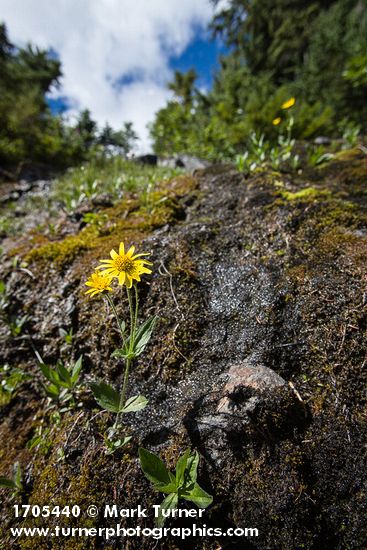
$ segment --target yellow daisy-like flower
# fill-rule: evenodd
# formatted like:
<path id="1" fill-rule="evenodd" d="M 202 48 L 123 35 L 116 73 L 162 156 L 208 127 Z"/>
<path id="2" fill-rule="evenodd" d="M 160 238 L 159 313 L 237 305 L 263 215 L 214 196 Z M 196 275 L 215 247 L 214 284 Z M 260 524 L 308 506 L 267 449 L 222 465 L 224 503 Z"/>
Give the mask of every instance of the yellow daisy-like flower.
<path id="1" fill-rule="evenodd" d="M 281 109 L 285 110 L 290 108 L 295 104 L 296 100 L 296 98 L 295 97 L 291 97 L 291 98 L 282 104 Z"/>
<path id="2" fill-rule="evenodd" d="M 282 118 L 278 117 L 274 119 L 273 118 L 272 124 L 275 126 L 280 124 L 281 120 L 281 119 Z"/>
<path id="3" fill-rule="evenodd" d="M 98 269 L 103 269 L 103 272 L 112 277 L 118 277 L 118 285 L 126 285 L 127 288 L 131 288 L 133 280 L 140 281 L 140 276 L 145 273 L 149 274 L 153 272 L 144 265 L 152 265 L 152 263 L 146 260 L 136 259 L 142 256 L 150 256 L 146 253 L 138 254 L 134 255 L 135 247 L 131 246 L 127 253 L 125 253 L 124 245 L 121 241 L 118 254 L 115 250 L 111 250 L 110 255 L 112 259 L 101 260 L 102 264 Z"/>
<path id="4" fill-rule="evenodd" d="M 92 296 L 105 291 L 111 291 L 113 290 L 110 285 L 113 277 L 103 272 L 96 270 L 89 278 L 85 283 L 85 285 L 91 287 L 90 289 L 85 292 L 85 294 L 89 294 Z"/>

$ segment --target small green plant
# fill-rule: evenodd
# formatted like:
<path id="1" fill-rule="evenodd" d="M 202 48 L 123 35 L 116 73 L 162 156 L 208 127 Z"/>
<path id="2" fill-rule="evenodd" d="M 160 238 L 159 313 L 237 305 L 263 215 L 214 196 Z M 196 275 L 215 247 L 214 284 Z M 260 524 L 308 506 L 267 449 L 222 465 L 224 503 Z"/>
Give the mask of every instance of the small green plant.
<path id="1" fill-rule="evenodd" d="M 140 465 L 144 474 L 153 485 L 153 489 L 167 495 L 161 504 L 159 510 L 159 515 L 156 521 L 158 526 L 162 526 L 169 515 L 169 511 L 177 508 L 179 499 L 182 499 L 193 502 L 200 508 L 205 508 L 212 503 L 213 497 L 204 491 L 197 482 L 197 470 L 199 462 L 199 455 L 197 451 L 193 452 L 189 449 L 179 458 L 176 465 L 175 474 L 172 474 L 166 467 L 162 460 L 156 455 L 143 448 L 139 448 Z"/>
<path id="2" fill-rule="evenodd" d="M 36 427 L 33 435 L 30 440 L 27 441 L 26 446 L 28 450 L 35 450 L 43 455 L 47 455 L 52 447 L 54 442 L 53 432 L 54 428 L 60 424 L 61 420 L 61 411 L 48 409 L 48 413 L 49 411 L 47 426 L 46 423 L 46 417 L 42 417 L 40 424 Z"/>
<path id="3" fill-rule="evenodd" d="M 0 368 L 0 407 L 8 404 L 11 400 L 16 394 L 17 390 L 22 382 L 28 379 L 30 379 L 30 375 L 26 373 L 22 370 L 14 367 L 12 368 L 7 364 Z"/>
<path id="4" fill-rule="evenodd" d="M 74 337 L 73 331 L 73 327 L 71 327 L 68 331 L 62 328 L 59 328 L 59 333 L 60 335 L 64 340 L 66 344 L 71 345 L 73 341 L 73 335 Z"/>
<path id="5" fill-rule="evenodd" d="M 116 156 L 109 158 L 97 151 L 83 165 L 69 169 L 60 179 L 56 180 L 52 192 L 53 199 L 62 203 L 65 209 L 70 212 L 74 211 L 77 206 L 85 200 L 93 200 L 101 194 L 107 194 L 112 201 L 120 199 L 126 191 L 140 194 L 145 192 L 148 180 L 151 184 L 153 189 L 158 183 L 182 173 L 181 169 L 152 166 L 143 166 L 131 161 L 128 161 L 120 156 Z M 85 223 L 103 223 L 100 213 L 94 214 L 90 216 L 86 213 Z"/>
<path id="6" fill-rule="evenodd" d="M 236 157 L 236 166 L 239 171 L 249 174 L 257 169 L 262 169 L 269 166 L 275 170 L 278 170 L 284 167 L 289 167 L 295 171 L 299 166 L 299 155 L 294 152 L 295 140 L 292 136 L 292 131 L 294 124 L 294 116 L 289 116 L 286 120 L 285 131 L 279 133 L 276 144 L 272 146 L 270 142 L 266 141 L 264 133 L 258 136 L 256 132 L 251 132 L 248 143 L 248 150 L 243 154 Z M 290 104 L 290 101 L 283 104 L 282 109 L 289 109 L 294 103 Z M 279 125 L 282 119 L 279 117 L 272 122 Z"/>
<path id="7" fill-rule="evenodd" d="M 339 123 L 338 128 L 342 135 L 343 143 L 342 149 L 346 149 L 355 147 L 358 143 L 361 130 L 360 126 L 354 122 L 347 119 L 344 119 Z"/>
<path id="8" fill-rule="evenodd" d="M 334 154 L 326 152 L 323 146 L 319 145 L 320 146 L 313 146 L 307 150 L 307 161 L 310 166 L 318 166 L 334 158 Z"/>
<path id="9" fill-rule="evenodd" d="M 15 337 L 20 336 L 21 333 L 26 322 L 27 322 L 29 318 L 28 314 L 23 316 L 10 316 L 8 322 L 8 326 L 10 330 L 12 336 Z"/>
<path id="10" fill-rule="evenodd" d="M 48 397 L 61 403 L 65 403 L 70 402 L 71 405 L 75 405 L 75 396 L 78 386 L 79 378 L 82 366 L 82 355 L 76 362 L 68 367 L 64 365 L 61 361 L 58 361 L 55 367 L 48 366 L 43 362 L 39 362 L 39 366 L 42 373 L 49 383 L 43 385 L 43 386 Z"/>
<path id="11" fill-rule="evenodd" d="M 121 414 L 140 411 L 146 407 L 148 401 L 143 395 L 137 395 L 126 399 L 129 373 L 133 360 L 143 352 L 151 337 L 157 318 L 153 317 L 148 319 L 139 326 L 138 322 L 139 300 L 137 284 L 142 274 L 150 274 L 151 270 L 146 267 L 152 263 L 140 258 L 149 254 L 134 254 L 135 249 L 134 245 L 125 253 L 124 243 L 120 243 L 118 254 L 114 249 L 110 253 L 111 259 L 103 260 L 101 264 L 85 283 L 90 288 L 86 293 L 92 296 L 99 295 L 103 296 L 115 317 L 122 343 L 122 347 L 114 351 L 112 356 L 124 360 L 125 366 L 121 387 L 116 389 L 104 381 L 96 381 L 91 384 L 91 389 L 98 404 L 105 410 L 116 414 L 114 425 L 108 429 L 105 435 L 105 440 L 109 453 L 124 445 L 132 438 L 129 436 L 119 436 L 120 426 L 119 422 Z M 113 278 L 116 278 L 120 286 L 126 286 L 127 297 L 129 306 L 130 318 L 129 334 L 124 320 L 120 320 L 114 303 L 109 293 L 114 290 L 111 286 Z"/>
<path id="12" fill-rule="evenodd" d="M 40 451 L 40 454 L 47 455 L 52 446 L 52 442 L 49 436 L 51 430 L 48 428 L 44 428 L 42 425 L 37 427 L 34 434 L 31 439 L 27 441 L 26 446 L 28 450 L 32 450 L 36 449 Z"/>
<path id="13" fill-rule="evenodd" d="M 132 438 L 132 436 L 126 436 L 120 437 L 120 426 L 115 427 L 113 426 L 107 429 L 104 435 L 104 441 L 106 448 L 106 454 L 113 454 L 117 449 L 121 448 L 129 442 Z"/>
<path id="14" fill-rule="evenodd" d="M 8 328 L 12 336 L 15 337 L 19 336 L 21 334 L 25 324 L 29 320 L 29 315 L 17 316 L 8 313 L 9 300 L 6 285 L 4 281 L 0 281 L 0 315 L 3 321 Z M 16 268 L 17 264 L 13 267 Z"/>
<path id="15" fill-rule="evenodd" d="M 12 490 L 12 497 L 18 496 L 20 494 L 24 491 L 23 480 L 22 472 L 21 467 L 19 462 L 16 462 L 13 467 L 13 473 L 12 478 L 0 477 L 0 487 L 10 489 Z"/>
<path id="16" fill-rule="evenodd" d="M 108 218 L 109 217 L 105 214 L 91 212 L 87 212 L 83 217 L 83 222 L 87 224 L 91 225 L 99 229 L 104 225 Z"/>
<path id="17" fill-rule="evenodd" d="M 0 280 L 0 310 L 3 312 L 6 308 L 8 304 L 7 294 L 6 285 L 4 281 Z"/>

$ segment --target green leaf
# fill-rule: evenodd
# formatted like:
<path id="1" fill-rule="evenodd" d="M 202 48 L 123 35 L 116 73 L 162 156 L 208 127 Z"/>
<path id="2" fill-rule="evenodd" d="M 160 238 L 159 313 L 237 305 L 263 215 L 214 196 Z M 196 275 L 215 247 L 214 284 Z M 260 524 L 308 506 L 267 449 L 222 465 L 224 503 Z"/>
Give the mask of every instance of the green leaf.
<path id="1" fill-rule="evenodd" d="M 170 494 L 164 499 L 159 508 L 158 513 L 159 514 L 155 522 L 158 527 L 162 527 L 165 522 L 167 518 L 163 517 L 162 510 L 171 510 L 176 508 L 178 504 L 178 497 L 177 493 L 173 493 L 171 494 Z"/>
<path id="2" fill-rule="evenodd" d="M 172 477 L 166 467 L 162 460 L 156 455 L 143 448 L 139 448 L 139 455 L 141 467 L 145 476 L 153 483 L 155 489 L 159 490 L 172 484 Z"/>
<path id="3" fill-rule="evenodd" d="M 16 485 L 13 480 L 4 477 L 0 477 L 0 487 L 6 488 L 10 488 L 15 489 L 16 487 Z"/>
<path id="4" fill-rule="evenodd" d="M 60 362 L 56 365 L 56 371 L 58 375 L 60 385 L 69 389 L 70 389 L 71 385 L 71 377 L 69 372 L 65 366 Z"/>
<path id="5" fill-rule="evenodd" d="M 179 496 L 186 500 L 194 502 L 199 508 L 205 508 L 211 504 L 213 500 L 213 497 L 207 493 L 196 483 L 194 487 L 190 492 L 182 492 L 184 493 L 179 492 Z"/>
<path id="6" fill-rule="evenodd" d="M 74 365 L 73 370 L 72 368 L 71 380 L 72 386 L 76 386 L 75 385 L 77 382 L 78 381 L 82 366 L 82 360 L 83 356 L 81 355 Z"/>
<path id="7" fill-rule="evenodd" d="M 187 462 L 186 468 L 184 474 L 184 485 L 187 489 L 195 484 L 197 479 L 197 470 L 199 462 L 199 455 L 197 451 L 189 455 Z"/>
<path id="8" fill-rule="evenodd" d="M 113 454 L 116 450 L 121 448 L 127 444 L 132 438 L 132 436 L 127 436 L 122 439 L 114 440 L 109 439 L 108 437 L 105 439 L 106 445 L 108 449 L 106 454 Z"/>
<path id="9" fill-rule="evenodd" d="M 22 478 L 22 474 L 21 467 L 19 462 L 17 462 L 14 464 L 13 471 L 13 478 L 15 486 L 20 490 L 23 488 Z"/>
<path id="10" fill-rule="evenodd" d="M 175 476 L 177 487 L 181 487 L 184 483 L 184 475 L 187 463 L 188 458 L 190 454 L 190 449 L 187 449 L 183 455 L 178 459 L 176 466 L 176 476 Z"/>
<path id="11" fill-rule="evenodd" d="M 39 366 L 46 379 L 48 380 L 59 388 L 63 385 L 60 379 L 58 372 L 50 367 L 43 363 L 39 363 Z"/>
<path id="12" fill-rule="evenodd" d="M 43 385 L 45 391 L 48 397 L 49 397 L 52 399 L 58 399 L 60 395 L 60 387 L 57 386 L 53 384 L 48 384 L 50 385 Z"/>
<path id="13" fill-rule="evenodd" d="M 141 326 L 138 330 L 135 336 L 134 341 L 134 352 L 135 356 L 140 355 L 143 351 L 150 339 L 156 323 L 159 317 L 155 316 L 146 320 Z"/>
<path id="14" fill-rule="evenodd" d="M 120 412 L 120 396 L 118 392 L 111 386 L 103 382 L 94 382 L 90 384 L 91 389 L 98 404 L 104 409 L 108 411 L 117 413 Z"/>
<path id="15" fill-rule="evenodd" d="M 38 446 L 42 441 L 42 436 L 40 435 L 34 437 L 26 443 L 26 445 L 27 449 L 31 450 Z"/>
<path id="16" fill-rule="evenodd" d="M 125 359 L 130 355 L 127 343 L 121 348 L 118 348 L 112 352 L 111 356 L 120 359 Z"/>
<path id="17" fill-rule="evenodd" d="M 175 492 L 177 492 L 177 487 L 175 477 L 172 473 L 169 472 L 170 482 L 169 484 L 163 485 L 158 485 L 154 486 L 154 489 L 158 491 L 163 493 L 168 494 Z"/>
<path id="18" fill-rule="evenodd" d="M 45 378 L 51 382 L 53 382 L 54 381 L 52 377 L 51 376 L 51 371 L 50 367 L 43 363 L 39 363 L 39 366 L 41 371 L 45 377 Z"/>
<path id="19" fill-rule="evenodd" d="M 148 403 L 148 401 L 144 396 L 140 395 L 139 396 L 135 396 L 128 399 L 125 404 L 123 409 L 122 410 L 123 413 L 132 412 L 136 412 L 145 408 Z"/>

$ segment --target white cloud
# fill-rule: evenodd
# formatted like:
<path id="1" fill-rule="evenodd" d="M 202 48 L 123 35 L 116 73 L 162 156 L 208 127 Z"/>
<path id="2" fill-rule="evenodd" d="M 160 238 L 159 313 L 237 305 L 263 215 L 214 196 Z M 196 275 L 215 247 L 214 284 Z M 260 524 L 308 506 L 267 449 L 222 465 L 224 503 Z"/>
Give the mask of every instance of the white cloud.
<path id="1" fill-rule="evenodd" d="M 146 123 L 152 120 L 154 114 L 171 95 L 165 86 L 171 75 L 168 63 L 170 55 L 182 53 L 194 36 L 195 30 L 206 27 L 212 16 L 213 10 L 210 0 L 0 0 L 0 17 L 7 24 L 10 38 L 17 45 L 31 42 L 43 48 L 54 48 L 60 57 L 64 75 L 61 89 L 53 94 L 68 97 L 76 109 L 89 108 L 100 125 L 107 121 L 116 128 L 120 127 L 123 121 L 132 121 L 142 140 L 142 149 L 148 150 L 149 144 Z M 137 75 L 132 83 L 122 86 L 115 85 L 123 75 Z"/>

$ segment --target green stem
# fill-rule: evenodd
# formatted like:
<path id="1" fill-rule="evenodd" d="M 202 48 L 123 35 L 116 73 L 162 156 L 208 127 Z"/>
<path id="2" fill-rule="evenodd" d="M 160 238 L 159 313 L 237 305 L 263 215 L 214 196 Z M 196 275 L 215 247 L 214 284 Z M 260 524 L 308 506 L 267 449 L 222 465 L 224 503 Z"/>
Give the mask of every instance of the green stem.
<path id="1" fill-rule="evenodd" d="M 129 350 L 129 354 L 133 351 L 136 329 L 138 313 L 138 292 L 135 284 L 135 309 L 134 307 L 132 294 L 130 289 L 126 288 L 129 305 L 130 315 L 130 331 Z M 119 408 L 121 410 L 125 403 L 126 394 L 128 381 L 129 371 L 131 365 L 132 359 L 128 357 L 125 364 L 125 368 L 122 386 L 120 397 Z M 120 415 L 119 411 L 116 416 L 116 419 L 114 425 L 115 429 L 118 425 Z M 111 300 L 111 304 L 118 319 L 115 309 Z M 121 328 L 119 323 L 120 332 L 121 332 Z"/>
<path id="2" fill-rule="evenodd" d="M 118 328 L 122 338 L 122 342 L 124 343 L 125 337 L 124 338 L 124 333 L 122 330 L 120 322 L 116 309 L 112 300 L 109 294 L 105 294 L 105 295 L 110 306 L 113 311 L 114 314 L 117 322 Z"/>
<path id="3" fill-rule="evenodd" d="M 129 353 L 133 351 L 134 345 L 134 338 L 135 326 L 134 328 L 135 320 L 135 316 L 134 312 L 133 301 L 130 289 L 126 287 L 129 305 L 130 315 L 130 332 L 129 349 Z"/>
<path id="4" fill-rule="evenodd" d="M 125 399 L 127 387 L 130 364 L 131 364 L 131 359 L 126 359 L 125 369 L 122 387 L 120 398 L 119 407 L 120 411 L 123 407 L 125 403 Z M 116 416 L 116 419 L 113 427 L 115 428 L 119 425 L 118 424 L 120 413 L 119 411 Z"/>
<path id="5" fill-rule="evenodd" d="M 134 342 L 135 340 L 135 336 L 137 325 L 138 316 L 139 298 L 138 293 L 137 284 L 134 284 L 135 294 L 135 309 L 134 328 Z"/>

